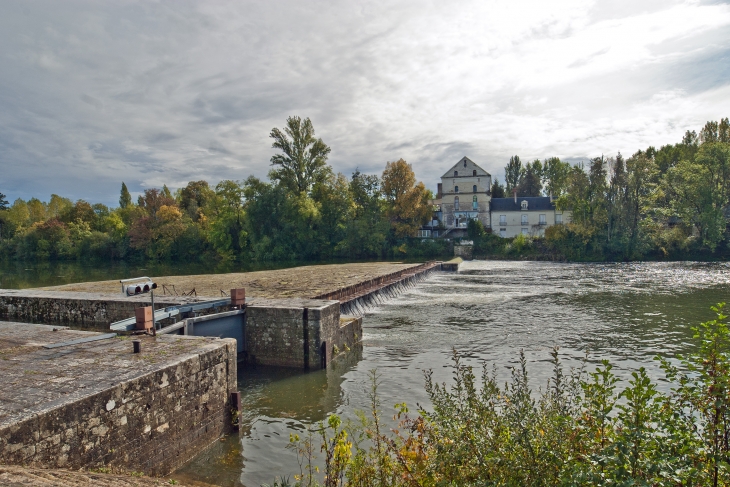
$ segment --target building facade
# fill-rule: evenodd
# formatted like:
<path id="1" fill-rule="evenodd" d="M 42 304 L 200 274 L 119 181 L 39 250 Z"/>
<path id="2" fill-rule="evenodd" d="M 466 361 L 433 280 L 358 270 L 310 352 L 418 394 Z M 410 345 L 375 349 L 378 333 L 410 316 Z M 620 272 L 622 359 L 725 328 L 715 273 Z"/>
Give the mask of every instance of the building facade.
<path id="1" fill-rule="evenodd" d="M 477 219 L 488 229 L 490 225 L 490 219 L 489 212 L 491 196 L 491 175 L 468 158 L 464 157 L 441 177 L 441 182 L 438 186 L 438 194 L 435 202 L 439 209 L 437 213 L 442 226 L 448 229 L 460 228 L 465 229 L 470 219 Z"/>
<path id="2" fill-rule="evenodd" d="M 520 234 L 535 237 L 544 236 L 547 227 L 557 224 L 569 223 L 570 212 L 557 210 L 551 197 L 518 197 L 516 195 L 511 198 L 492 198 L 490 207 L 491 217 L 491 228 L 493 233 L 502 237 L 514 237 Z"/>
<path id="3" fill-rule="evenodd" d="M 493 233 L 502 237 L 514 237 L 520 234 L 531 236 L 543 236 L 547 227 L 557 224 L 568 223 L 570 218 L 570 211 L 558 211 L 551 197 L 527 197 L 491 198 L 491 175 L 467 157 L 463 157 L 442 176 L 438 187 L 436 199 L 431 202 L 435 205 L 432 220 L 418 231 L 418 237 L 441 237 L 456 238 L 464 236 L 469 220 L 474 219 L 479 220 L 485 228 L 491 229 Z"/>

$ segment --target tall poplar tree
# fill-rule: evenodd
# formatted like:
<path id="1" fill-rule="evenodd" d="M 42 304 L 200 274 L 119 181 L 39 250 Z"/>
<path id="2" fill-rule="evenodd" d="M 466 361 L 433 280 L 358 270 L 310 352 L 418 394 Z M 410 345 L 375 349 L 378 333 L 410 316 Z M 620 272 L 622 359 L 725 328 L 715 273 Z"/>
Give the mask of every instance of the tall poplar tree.
<path id="1" fill-rule="evenodd" d="M 119 201 L 120 208 L 125 208 L 129 207 L 132 203 L 132 198 L 130 193 L 125 183 L 123 181 L 122 183 Z"/>
<path id="2" fill-rule="evenodd" d="M 506 191 L 509 197 L 511 195 L 512 191 L 517 188 L 524 170 L 521 162 L 519 156 L 512 156 L 509 162 L 505 168 Z"/>

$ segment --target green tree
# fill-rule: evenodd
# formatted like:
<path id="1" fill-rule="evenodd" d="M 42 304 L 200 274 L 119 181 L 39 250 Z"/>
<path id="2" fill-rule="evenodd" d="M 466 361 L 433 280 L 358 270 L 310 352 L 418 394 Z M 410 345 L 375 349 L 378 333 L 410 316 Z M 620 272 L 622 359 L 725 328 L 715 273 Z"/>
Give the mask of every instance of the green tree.
<path id="1" fill-rule="evenodd" d="M 544 190 L 548 195 L 552 195 L 556 199 L 563 195 L 566 190 L 568 177 L 572 166 L 567 162 L 563 162 L 557 157 L 552 157 L 544 160 L 543 165 L 542 177 L 544 186 Z"/>
<path id="2" fill-rule="evenodd" d="M 389 221 L 385 217 L 385 203 L 382 195 L 380 178 L 376 175 L 368 175 L 356 170 L 351 177 L 349 188 L 354 206 L 352 220 L 348 223 L 343 247 L 347 255 L 358 258 L 379 256 L 383 251 L 390 225 Z"/>
<path id="3" fill-rule="evenodd" d="M 520 178 L 519 183 L 516 188 L 517 190 L 518 196 L 533 197 L 540 196 L 542 191 L 542 174 L 543 172 L 540 160 L 536 160 L 531 163 L 526 164 Z"/>
<path id="4" fill-rule="evenodd" d="M 511 196 L 513 190 L 517 188 L 523 173 L 524 169 L 520 160 L 519 156 L 513 156 L 505 167 L 506 192 Z"/>
<path id="5" fill-rule="evenodd" d="M 125 209 L 129 207 L 132 203 L 132 198 L 130 193 L 125 183 L 123 181 L 122 184 L 120 193 L 119 204 L 120 208 Z"/>
<path id="6" fill-rule="evenodd" d="M 272 156 L 271 163 L 274 167 L 269 174 L 270 179 L 278 182 L 289 190 L 298 193 L 309 193 L 316 182 L 324 182 L 331 173 L 331 169 L 327 164 L 327 159 L 331 149 L 319 138 L 315 138 L 315 132 L 309 117 L 303 120 L 297 116 L 287 117 L 287 124 L 283 131 L 277 128 L 272 129 L 270 136 L 274 141 L 271 147 L 279 150 L 283 153 Z"/>
<path id="7" fill-rule="evenodd" d="M 0 193 L 0 210 L 4 210 L 8 209 L 9 202 L 8 201 L 6 198 L 6 195 L 2 193 Z"/>
<path id="8" fill-rule="evenodd" d="M 504 198 L 506 194 L 505 189 L 505 187 L 500 183 L 498 179 L 495 178 L 492 184 L 491 189 L 491 197 L 494 198 Z"/>
<path id="9" fill-rule="evenodd" d="M 202 180 L 198 181 L 190 181 L 180 192 L 179 204 L 180 208 L 184 210 L 193 221 L 198 221 L 201 216 L 204 216 L 205 209 L 213 200 L 215 196 L 215 192 L 210 187 L 207 181 Z"/>

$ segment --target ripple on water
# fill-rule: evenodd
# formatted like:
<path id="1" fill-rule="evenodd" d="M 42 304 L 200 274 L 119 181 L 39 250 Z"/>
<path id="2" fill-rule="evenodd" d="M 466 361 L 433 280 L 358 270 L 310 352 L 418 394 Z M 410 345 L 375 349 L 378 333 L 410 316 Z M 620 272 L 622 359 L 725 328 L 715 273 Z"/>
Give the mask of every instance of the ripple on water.
<path id="1" fill-rule="evenodd" d="M 510 368 L 518 364 L 518 350 L 524 350 L 534 390 L 545 384 L 551 371 L 550 350 L 557 345 L 566 366 L 579 366 L 588 352 L 589 368 L 605 359 L 611 360 L 619 374 L 626 379 L 630 370 L 643 366 L 659 381 L 663 375 L 652 357 L 658 354 L 671 356 L 693 349 L 691 326 L 713 317 L 708 306 L 728 299 L 727 286 L 730 282 L 730 263 L 657 263 L 567 264 L 540 262 L 465 261 L 460 274 L 436 273 L 395 300 L 388 301 L 364 316 L 363 353 L 335 363 L 327 371 L 307 372 L 262 368 L 242 371 L 238 381 L 245 401 L 244 429 L 240 442 L 232 439 L 214 445 L 182 469 L 178 476 L 228 486 L 240 485 L 255 486 L 272 481 L 275 475 L 292 475 L 299 470 L 294 453 L 286 448 L 290 433 L 301 433 L 308 425 L 321 420 L 334 411 L 352 418 L 354 409 L 368 409 L 369 371 L 377 368 L 383 409 L 388 417 L 395 402 L 429 405 L 423 386 L 423 372 L 431 368 L 437 382 L 451 379 L 451 349 L 459 349 L 468 365 L 494 364 L 500 381 L 509 379 Z"/>

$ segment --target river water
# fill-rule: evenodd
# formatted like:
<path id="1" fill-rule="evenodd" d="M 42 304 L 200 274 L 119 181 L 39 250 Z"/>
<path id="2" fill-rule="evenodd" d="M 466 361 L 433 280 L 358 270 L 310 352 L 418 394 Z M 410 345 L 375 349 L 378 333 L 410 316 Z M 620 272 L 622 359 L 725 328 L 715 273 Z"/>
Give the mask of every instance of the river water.
<path id="1" fill-rule="evenodd" d="M 644 365 L 657 380 L 662 375 L 653 358 L 657 353 L 670 357 L 693 348 L 691 326 L 714 317 L 708 306 L 729 298 L 730 264 L 718 263 L 559 264 L 555 263 L 474 261 L 465 263 L 458 274 L 436 273 L 405 294 L 369 312 L 364 318 L 363 348 L 337 360 L 327 370 L 307 373 L 271 368 L 243 368 L 239 375 L 239 388 L 243 393 L 245 413 L 241 437 L 232 436 L 206 450 L 176 474 L 176 478 L 202 481 L 225 486 L 258 486 L 282 475 L 292 476 L 299 471 L 295 454 L 286 448 L 290 432 L 297 432 L 335 412 L 351 418 L 355 409 L 368 409 L 369 370 L 376 369 L 381 381 L 379 391 L 386 417 L 391 415 L 393 404 L 405 401 L 411 406 L 429 404 L 424 389 L 423 370 L 432 369 L 438 381 L 449 381 L 452 348 L 464 354 L 467 361 L 477 366 L 484 361 L 496 365 L 500 378 L 507 379 L 510 366 L 517 364 L 519 349 L 525 351 L 533 388 L 544 386 L 551 371 L 550 350 L 557 345 L 566 366 L 578 365 L 588 352 L 589 369 L 605 358 L 611 360 L 620 376 L 627 377 L 631 370 Z"/>

